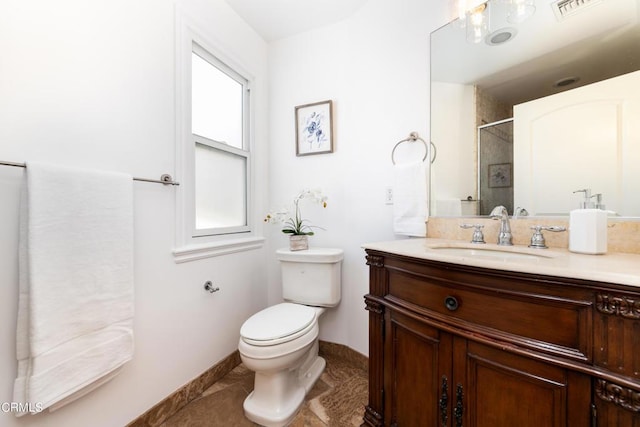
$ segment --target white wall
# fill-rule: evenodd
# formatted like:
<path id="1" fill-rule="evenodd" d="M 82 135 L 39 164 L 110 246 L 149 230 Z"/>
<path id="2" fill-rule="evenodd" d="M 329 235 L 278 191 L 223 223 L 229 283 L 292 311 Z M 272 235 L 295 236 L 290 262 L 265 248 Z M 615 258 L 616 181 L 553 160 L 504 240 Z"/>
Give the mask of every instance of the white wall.
<path id="1" fill-rule="evenodd" d="M 463 200 L 470 196 L 477 198 L 475 168 L 470 166 L 476 164 L 477 149 L 476 144 L 475 107 L 476 103 L 474 85 L 464 85 L 452 83 L 434 82 L 431 88 L 433 99 L 437 100 L 437 104 L 433 106 L 433 111 L 431 115 L 431 139 L 437 147 L 437 159 L 432 168 L 432 185 L 431 200 L 434 205 L 431 212 L 439 216 L 451 216 L 437 202 L 451 200 Z"/>
<path id="2" fill-rule="evenodd" d="M 69 0 L 65 2 L 4 0 L 0 7 L 0 160 L 21 162 L 38 160 L 67 165 L 127 172 L 140 177 L 158 178 L 162 173 L 175 173 L 174 53 L 174 0 Z M 171 252 L 174 246 L 176 188 L 146 183 L 135 183 L 135 356 L 115 379 L 94 392 L 56 412 L 22 417 L 0 412 L 1 426 L 116 426 L 125 424 L 236 349 L 239 327 L 248 316 L 267 304 L 264 249 L 175 265 Z M 257 77 L 253 100 L 256 105 L 256 167 L 258 211 L 266 209 L 266 161 L 267 139 L 266 99 L 267 45 L 221 0 L 183 0 L 183 6 L 208 24 L 206 36 L 241 62 Z M 11 401 L 16 368 L 15 345 L 17 298 L 18 196 L 24 170 L 0 166 L 0 403 Z M 203 291 L 203 283 L 210 279 L 222 289 L 214 295 Z"/>
<path id="3" fill-rule="evenodd" d="M 321 321 L 321 339 L 344 344 L 364 354 L 368 354 L 368 314 L 364 308 L 363 296 L 368 292 L 368 270 L 361 245 L 366 242 L 395 239 L 391 228 L 392 206 L 385 204 L 385 188 L 392 185 L 391 151 L 396 142 L 407 137 L 412 130 L 429 139 L 429 33 L 448 21 L 447 1 L 404 0 L 401 6 L 392 0 L 371 0 L 353 16 L 337 24 L 271 43 L 269 47 L 270 93 L 270 201 L 273 208 L 288 203 L 300 189 L 308 187 L 323 187 L 329 197 L 329 206 L 323 211 L 308 209 L 312 222 L 325 228 L 310 239 L 311 246 L 342 247 L 344 251 L 342 301 L 338 308 L 329 310 Z M 294 106 L 328 99 L 334 99 L 335 153 L 296 158 L 294 140 Z M 280 300 L 279 275 L 276 263 L 270 262 L 270 304 Z M 286 245 L 286 237 L 274 226 L 264 232 L 270 237 L 270 254 L 277 247 Z"/>

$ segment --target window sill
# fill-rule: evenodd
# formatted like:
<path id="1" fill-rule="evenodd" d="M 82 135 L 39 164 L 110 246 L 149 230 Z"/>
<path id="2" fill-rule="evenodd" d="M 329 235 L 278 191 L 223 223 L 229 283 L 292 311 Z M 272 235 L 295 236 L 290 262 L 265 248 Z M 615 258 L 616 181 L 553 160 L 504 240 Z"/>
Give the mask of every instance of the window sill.
<path id="1" fill-rule="evenodd" d="M 257 249 L 263 247 L 264 241 L 264 237 L 254 237 L 248 238 L 220 241 L 222 242 L 211 242 L 203 244 L 193 245 L 186 245 L 173 250 L 174 259 L 175 263 L 182 263 L 201 259 Z"/>

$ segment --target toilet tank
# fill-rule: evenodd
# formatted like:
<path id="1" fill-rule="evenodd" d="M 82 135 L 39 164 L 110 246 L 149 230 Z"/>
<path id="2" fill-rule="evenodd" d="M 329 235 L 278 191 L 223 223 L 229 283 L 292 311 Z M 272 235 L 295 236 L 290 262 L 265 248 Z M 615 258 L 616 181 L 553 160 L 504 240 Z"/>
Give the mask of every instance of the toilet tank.
<path id="1" fill-rule="evenodd" d="M 328 307 L 336 306 L 341 298 L 341 266 L 343 258 L 343 250 L 330 248 L 311 248 L 307 250 L 293 251 L 286 249 L 278 249 L 275 256 L 281 263 L 283 298 L 287 301 L 306 305 Z"/>

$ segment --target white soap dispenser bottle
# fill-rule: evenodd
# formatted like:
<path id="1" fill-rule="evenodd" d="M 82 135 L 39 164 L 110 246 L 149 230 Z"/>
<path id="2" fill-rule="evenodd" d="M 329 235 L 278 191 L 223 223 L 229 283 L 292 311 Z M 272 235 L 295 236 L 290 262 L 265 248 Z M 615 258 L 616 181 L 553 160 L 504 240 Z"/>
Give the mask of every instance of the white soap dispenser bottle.
<path id="1" fill-rule="evenodd" d="M 580 209 L 570 211 L 569 240 L 569 250 L 573 252 L 587 254 L 603 254 L 607 252 L 607 211 L 595 208 L 594 204 L 591 200 L 591 194 L 590 189 L 576 190 L 574 193 L 580 192 L 584 192 L 584 198 L 580 205 Z"/>

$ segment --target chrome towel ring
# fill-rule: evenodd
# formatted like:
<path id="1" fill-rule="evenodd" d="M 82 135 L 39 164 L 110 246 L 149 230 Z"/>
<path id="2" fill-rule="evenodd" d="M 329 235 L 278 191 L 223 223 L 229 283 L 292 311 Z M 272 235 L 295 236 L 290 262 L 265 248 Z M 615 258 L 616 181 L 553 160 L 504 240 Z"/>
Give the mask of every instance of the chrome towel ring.
<path id="1" fill-rule="evenodd" d="M 432 152 L 432 155 L 430 161 L 433 164 L 436 158 L 437 153 L 435 145 L 430 140 L 430 144 L 431 150 L 429 151 L 429 147 L 425 141 L 419 136 L 417 132 L 411 132 L 408 137 L 398 142 L 394 147 L 391 154 L 391 158 L 393 165 L 395 165 L 394 154 L 397 147 L 404 142 L 412 142 L 419 141 L 423 143 L 425 147 L 425 154 L 422 160 L 425 161 L 428 156 L 430 151 Z"/>

